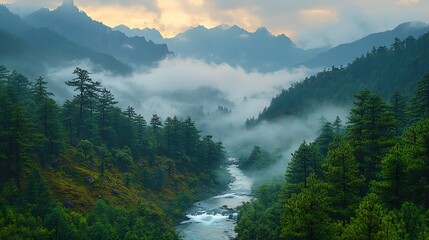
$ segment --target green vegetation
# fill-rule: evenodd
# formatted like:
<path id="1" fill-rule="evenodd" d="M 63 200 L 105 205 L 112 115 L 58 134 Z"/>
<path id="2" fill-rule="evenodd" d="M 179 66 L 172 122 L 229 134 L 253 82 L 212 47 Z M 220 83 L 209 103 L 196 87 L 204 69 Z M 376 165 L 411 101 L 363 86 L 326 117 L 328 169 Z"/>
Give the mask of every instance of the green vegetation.
<path id="1" fill-rule="evenodd" d="M 273 121 L 288 115 L 296 116 L 303 115 L 326 104 L 333 104 L 343 106 L 348 106 L 352 105 L 353 99 L 353 95 L 365 88 L 376 93 L 384 99 L 394 96 L 395 91 L 400 94 L 396 96 L 396 105 L 391 106 L 398 109 L 393 114 L 397 114 L 403 110 L 401 103 L 400 96 L 411 98 L 418 81 L 429 68 L 429 32 L 416 39 L 409 37 L 402 41 L 396 39 L 395 43 L 390 47 L 380 47 L 371 51 L 364 56 L 359 57 L 352 63 L 347 66 L 334 66 L 330 69 L 325 70 L 300 82 L 293 84 L 291 88 L 284 90 L 278 95 L 272 99 L 270 106 L 263 110 L 257 119 L 248 119 L 245 125 L 250 126 L 262 120 Z M 398 125 L 399 129 L 404 125 Z M 419 106 L 417 102 L 415 106 Z"/>
<path id="2" fill-rule="evenodd" d="M 153 115 L 148 127 L 146 120 L 130 106 L 125 111 L 119 108 L 112 93 L 92 78 L 87 70 L 78 68 L 74 70 L 75 78 L 65 83 L 74 88 L 76 95 L 60 107 L 52 98 L 53 94 L 48 90 L 46 81 L 41 77 L 32 82 L 16 71 L 10 72 L 4 67 L 0 67 L 0 239 L 178 239 L 173 226 L 193 201 L 222 187 L 215 177 L 215 173 L 225 158 L 222 143 L 213 141 L 212 136 L 201 136 L 191 117 L 184 120 L 169 116 L 164 122 L 158 115 Z"/>
<path id="3" fill-rule="evenodd" d="M 237 239 L 351 239 L 408 239 L 412 240 L 429 239 L 429 121 L 428 114 L 429 108 L 428 93 L 429 73 L 420 78 L 415 96 L 410 96 L 408 102 L 395 92 L 388 105 L 378 94 L 365 89 L 356 94 L 354 104 L 345 127 L 341 126 L 339 117 L 332 123 L 325 123 L 318 138 L 312 143 L 303 143 L 293 155 L 286 172 L 285 182 L 263 185 L 255 190 L 255 199 L 240 208 L 236 229 L 238 233 Z"/>
<path id="4" fill-rule="evenodd" d="M 249 172 L 253 171 L 260 170 L 269 166 L 276 162 L 277 159 L 269 154 L 268 152 L 264 151 L 261 147 L 257 146 L 254 146 L 252 151 L 248 157 L 240 157 L 239 162 L 239 167 L 244 170 Z"/>

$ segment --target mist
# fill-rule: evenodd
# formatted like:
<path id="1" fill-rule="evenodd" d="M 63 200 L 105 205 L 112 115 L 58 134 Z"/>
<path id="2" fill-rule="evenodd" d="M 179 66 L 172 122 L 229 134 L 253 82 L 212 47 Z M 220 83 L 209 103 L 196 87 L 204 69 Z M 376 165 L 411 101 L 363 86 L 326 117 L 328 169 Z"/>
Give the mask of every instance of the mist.
<path id="1" fill-rule="evenodd" d="M 210 134 L 217 141 L 222 141 L 228 155 L 233 157 L 248 156 L 255 144 L 280 158 L 277 164 L 257 175 L 269 179 L 277 175 L 283 175 L 291 155 L 304 140 L 308 142 L 314 140 L 321 126 L 319 119 L 323 116 L 332 122 L 337 115 L 344 119 L 347 114 L 348 110 L 343 108 L 327 105 L 322 107 L 302 118 L 291 117 L 272 123 L 264 122 L 251 129 L 246 129 L 244 123 L 247 118 L 257 117 L 264 108 L 269 106 L 271 99 L 283 89 L 289 88 L 291 84 L 315 73 L 317 70 L 302 68 L 286 69 L 270 73 L 248 72 L 239 67 L 232 67 L 226 64 L 212 64 L 193 59 L 171 58 L 163 61 L 155 68 L 148 70 L 139 70 L 128 76 L 119 76 L 106 72 L 94 72 L 91 76 L 94 81 L 99 81 L 114 94 L 119 106 L 124 110 L 128 105 L 133 107 L 149 121 L 153 114 L 158 114 L 164 121 L 167 116 L 177 116 L 183 119 L 190 115 L 203 135 Z M 88 61 L 72 63 L 68 66 L 49 70 L 47 77 L 58 101 L 62 102 L 73 97 L 73 89 L 63 83 L 75 77 L 72 73 L 76 66 L 90 70 L 97 69 Z M 219 111 L 218 107 L 222 107 L 224 111 Z"/>
<path id="2" fill-rule="evenodd" d="M 145 117 L 150 118 L 153 114 L 157 114 L 164 118 L 175 115 L 183 118 L 190 116 L 203 122 L 205 119 L 214 122 L 207 130 L 219 131 L 218 127 L 225 125 L 241 126 L 246 119 L 258 115 L 261 110 L 269 105 L 271 99 L 283 89 L 288 88 L 294 82 L 299 81 L 315 72 L 305 68 L 288 69 L 270 73 L 248 72 L 239 67 L 234 68 L 226 64 L 212 64 L 193 59 L 170 58 L 163 61 L 155 68 L 148 70 L 138 70 L 129 76 L 119 76 L 106 72 L 94 72 L 91 76 L 94 81 L 100 81 L 103 85 L 113 92 L 121 108 L 132 106 Z M 46 77 L 50 82 L 50 86 L 54 91 L 59 102 L 69 99 L 73 94 L 72 89 L 63 83 L 75 77 L 72 73 L 77 66 L 92 71 L 96 68 L 88 61 L 72 62 L 69 66 L 50 69 Z M 223 116 L 216 115 L 216 110 L 221 106 L 231 109 L 231 113 Z M 211 119 L 215 115 L 217 119 Z"/>

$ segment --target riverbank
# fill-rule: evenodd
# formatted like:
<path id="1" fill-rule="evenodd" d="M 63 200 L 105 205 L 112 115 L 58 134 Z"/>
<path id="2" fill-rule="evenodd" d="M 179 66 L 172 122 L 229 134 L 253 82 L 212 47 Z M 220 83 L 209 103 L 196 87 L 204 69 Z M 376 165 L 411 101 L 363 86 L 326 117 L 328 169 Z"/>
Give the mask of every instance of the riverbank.
<path id="1" fill-rule="evenodd" d="M 185 240 L 191 240 L 204 239 L 208 240 L 227 239 L 234 239 L 236 235 L 234 229 L 236 222 L 237 213 L 236 208 L 242 204 L 242 203 L 251 199 L 251 191 L 252 181 L 239 169 L 235 158 L 229 158 L 230 165 L 226 168 L 234 180 L 228 185 L 228 189 L 222 193 L 194 203 L 192 207 L 186 212 L 187 220 L 183 221 L 175 227 L 177 233 Z"/>

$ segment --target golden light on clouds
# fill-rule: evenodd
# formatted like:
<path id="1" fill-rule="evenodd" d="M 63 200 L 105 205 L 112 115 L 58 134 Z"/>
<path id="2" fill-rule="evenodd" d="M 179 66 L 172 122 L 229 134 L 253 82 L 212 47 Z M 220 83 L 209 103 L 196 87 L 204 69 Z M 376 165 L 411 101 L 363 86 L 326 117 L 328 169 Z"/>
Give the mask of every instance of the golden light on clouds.
<path id="1" fill-rule="evenodd" d="M 329 9 L 304 9 L 306 10 L 301 10 L 299 13 L 300 19 L 303 23 L 310 24 L 319 24 L 329 22 L 333 22 L 338 20 L 338 15 L 336 11 Z"/>
<path id="2" fill-rule="evenodd" d="M 147 27 L 152 28 L 156 28 L 165 37 L 172 37 L 190 27 L 198 25 L 203 25 L 210 28 L 221 24 L 221 22 L 214 21 L 209 17 L 208 13 L 204 12 L 200 8 L 204 2 L 203 0 L 187 0 L 192 7 L 185 6 L 179 1 L 158 1 L 157 7 L 160 13 L 151 11 L 140 5 L 133 6 L 109 5 L 96 6 L 88 5 L 80 5 L 79 7 L 95 20 L 100 20 L 105 24 L 111 27 L 114 27 L 120 24 L 123 24 L 131 28 L 143 28 Z"/>
<path id="3" fill-rule="evenodd" d="M 227 24 L 232 25 L 238 25 L 248 30 L 253 31 L 257 29 L 258 27 L 262 26 L 261 23 L 261 19 L 257 16 L 252 14 L 245 8 L 237 8 L 239 9 L 226 10 L 225 15 L 229 18 L 227 19 L 231 19 L 231 22 L 226 22 Z"/>
<path id="4" fill-rule="evenodd" d="M 196 6 L 202 6 L 204 4 L 204 0 L 187 0 L 188 4 Z"/>
<path id="5" fill-rule="evenodd" d="M 92 18 L 96 20 L 101 21 L 105 24 L 111 27 L 114 27 L 120 24 L 124 24 L 132 28 L 144 26 L 155 25 L 157 17 L 155 13 L 146 10 L 144 7 L 140 6 L 126 7 L 115 5 L 94 6 L 88 5 L 81 5 L 80 8 L 85 12 Z"/>

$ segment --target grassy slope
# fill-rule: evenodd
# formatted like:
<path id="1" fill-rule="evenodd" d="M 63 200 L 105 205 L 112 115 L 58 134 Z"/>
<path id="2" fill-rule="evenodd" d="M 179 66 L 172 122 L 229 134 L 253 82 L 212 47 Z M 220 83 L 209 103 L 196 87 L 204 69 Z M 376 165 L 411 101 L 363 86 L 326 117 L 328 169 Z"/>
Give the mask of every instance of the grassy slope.
<path id="1" fill-rule="evenodd" d="M 165 183 L 160 191 L 152 190 L 144 186 L 139 179 L 135 176 L 132 183 L 127 187 L 123 179 L 123 172 L 112 166 L 107 167 L 103 177 L 99 171 L 99 159 L 95 158 L 95 163 L 93 167 L 89 167 L 84 161 L 81 155 L 72 148 L 61 157 L 61 165 L 56 169 L 53 167 L 39 168 L 48 185 L 51 192 L 57 200 L 66 205 L 72 203 L 71 209 L 80 212 L 87 212 L 93 207 L 96 200 L 101 198 L 115 205 L 126 208 L 135 206 L 142 203 L 151 209 L 166 216 L 169 221 L 173 220 L 175 222 L 184 217 L 184 212 L 194 201 L 213 193 L 221 189 L 225 186 L 213 180 L 209 180 L 205 175 L 197 175 L 188 171 L 181 172 L 174 170 L 169 174 L 166 170 L 165 179 Z M 146 160 L 142 159 L 129 171 L 136 176 L 141 168 L 139 166 Z M 167 162 L 172 160 L 162 157 L 157 157 L 156 162 L 163 166 L 167 166 Z M 93 177 L 94 183 L 92 184 L 87 180 Z M 194 179 L 205 179 L 204 183 Z M 155 171 L 156 166 L 152 166 L 150 170 Z"/>

